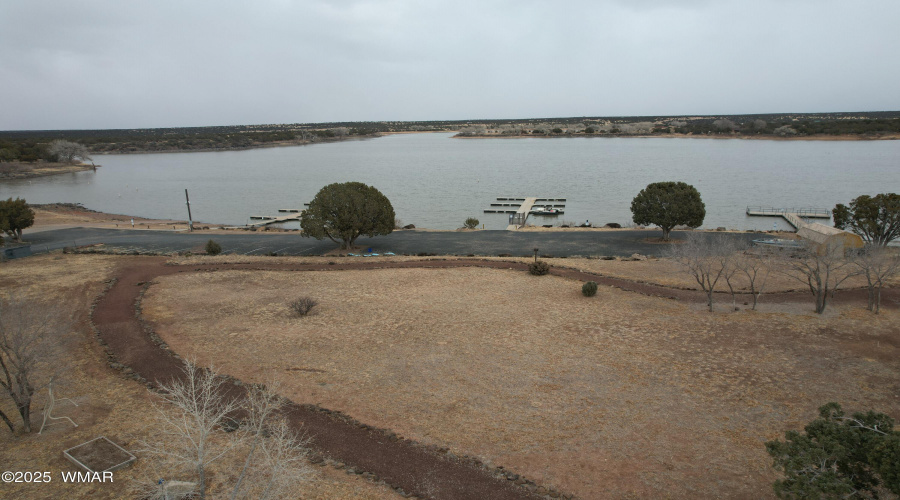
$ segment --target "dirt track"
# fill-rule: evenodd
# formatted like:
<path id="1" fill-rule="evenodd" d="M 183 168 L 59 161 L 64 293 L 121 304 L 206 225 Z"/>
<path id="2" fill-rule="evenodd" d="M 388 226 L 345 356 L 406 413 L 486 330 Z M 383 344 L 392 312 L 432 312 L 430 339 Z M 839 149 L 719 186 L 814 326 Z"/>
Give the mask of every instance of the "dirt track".
<path id="1" fill-rule="evenodd" d="M 472 499 L 539 498 L 533 491 L 537 485 L 517 486 L 513 481 L 501 478 L 501 471 L 482 468 L 468 461 L 449 457 L 441 453 L 395 437 L 388 432 L 359 425 L 332 413 L 308 406 L 291 404 L 289 419 L 308 434 L 317 453 L 360 470 L 369 472 L 397 489 L 420 497 L 454 499 Z M 148 381 L 162 380 L 180 374 L 180 362 L 151 340 L 138 316 L 139 297 L 149 282 L 158 276 L 189 272 L 228 270 L 282 270 L 286 271 L 403 268 L 441 268 L 474 266 L 505 269 L 525 269 L 526 265 L 521 263 L 473 260 L 443 260 L 408 262 L 364 262 L 335 265 L 289 265 L 280 263 L 182 266 L 166 266 L 163 259 L 131 259 L 119 269 L 117 282 L 98 302 L 93 314 L 93 320 L 103 340 L 118 361 Z M 552 268 L 552 274 L 578 280 L 592 280 L 601 284 L 639 293 L 701 303 L 706 298 L 697 291 L 678 290 L 605 277 L 563 268 Z M 767 300 L 790 301 L 809 301 L 808 294 L 791 293 L 767 296 Z M 854 291 L 839 294 L 841 301 L 864 299 L 864 292 Z M 886 305 L 896 303 L 896 290 L 891 290 L 885 298 Z"/>

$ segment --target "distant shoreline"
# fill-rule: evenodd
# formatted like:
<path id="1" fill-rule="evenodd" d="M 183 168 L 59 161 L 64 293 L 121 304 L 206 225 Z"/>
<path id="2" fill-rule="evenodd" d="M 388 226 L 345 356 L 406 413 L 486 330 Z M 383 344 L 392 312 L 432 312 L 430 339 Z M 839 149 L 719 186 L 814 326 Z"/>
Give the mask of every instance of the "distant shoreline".
<path id="1" fill-rule="evenodd" d="M 680 138 L 701 139 L 738 140 L 802 141 L 877 141 L 900 140 L 900 134 L 885 134 L 877 136 L 855 135 L 848 134 L 838 135 L 792 136 L 786 137 L 766 135 L 723 135 L 679 134 L 579 134 L 533 135 L 502 135 L 498 134 L 461 136 L 457 134 L 450 138 L 457 139 L 526 139 L 530 138 L 543 139 L 575 138 L 579 139 L 608 138 L 633 138 L 637 139 L 650 138 L 663 138 L 676 139 Z"/>
<path id="2" fill-rule="evenodd" d="M 381 133 L 363 136 L 356 136 L 340 138 L 325 138 L 315 141 L 303 140 L 281 141 L 267 143 L 249 146 L 237 147 L 215 148 L 185 149 L 145 150 L 123 151 L 91 151 L 92 155 L 146 154 L 185 153 L 222 152 L 231 151 L 241 151 L 268 148 L 301 146 L 339 142 L 365 140 L 379 137 L 388 134 Z"/>
<path id="3" fill-rule="evenodd" d="M 96 170 L 101 165 L 75 164 L 56 163 L 46 162 L 36 162 L 32 163 L 24 162 L 9 162 L 7 163 L 0 163 L 0 181 L 29 179 L 61 174 L 72 173 L 90 170 Z"/>

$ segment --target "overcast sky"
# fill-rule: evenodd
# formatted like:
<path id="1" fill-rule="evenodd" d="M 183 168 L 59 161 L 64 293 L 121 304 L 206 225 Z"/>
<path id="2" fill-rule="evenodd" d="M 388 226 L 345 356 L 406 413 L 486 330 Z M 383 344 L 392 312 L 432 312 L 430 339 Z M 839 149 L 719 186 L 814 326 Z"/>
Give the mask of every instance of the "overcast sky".
<path id="1" fill-rule="evenodd" d="M 452 119 L 900 110 L 900 0 L 770 0 L 448 1 L 185 0 L 165 1 L 1 0 L 0 5 L 0 130 L 158 127 L 344 121 Z"/>

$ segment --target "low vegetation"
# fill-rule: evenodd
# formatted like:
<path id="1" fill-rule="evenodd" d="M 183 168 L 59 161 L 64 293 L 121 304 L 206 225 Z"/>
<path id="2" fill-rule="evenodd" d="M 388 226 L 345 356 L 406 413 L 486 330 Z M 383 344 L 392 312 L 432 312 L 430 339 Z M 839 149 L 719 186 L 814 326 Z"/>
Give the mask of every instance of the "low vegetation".
<path id="1" fill-rule="evenodd" d="M 318 301 L 310 297 L 301 297 L 292 301 L 289 304 L 291 310 L 298 316 L 303 317 L 309 315 L 314 308 L 318 305 Z"/>
<path id="2" fill-rule="evenodd" d="M 806 425 L 804 434 L 794 431 L 785 432 L 785 441 L 774 440 L 766 443 L 766 449 L 774 460 L 773 466 L 784 475 L 774 483 L 775 494 L 780 498 L 881 498 L 886 490 L 900 495 L 900 432 L 894 430 L 894 421 L 888 415 L 871 411 L 846 416 L 839 404 L 831 402 L 819 408 L 819 417 Z"/>
<path id="3" fill-rule="evenodd" d="M 473 217 L 468 217 L 464 222 L 464 227 L 468 229 L 475 229 L 480 223 L 480 222 L 477 218 Z"/>
<path id="4" fill-rule="evenodd" d="M 207 255 L 219 255 L 223 250 L 220 244 L 214 240 L 210 239 L 206 244 L 205 249 Z"/>
<path id="5" fill-rule="evenodd" d="M 550 264 L 545 261 L 541 260 L 534 261 L 536 262 L 529 263 L 528 268 L 530 275 L 541 276 L 549 274 L 550 268 Z"/>
<path id="6" fill-rule="evenodd" d="M 582 285 L 581 289 L 582 293 L 585 297 L 592 297 L 596 295 L 598 288 L 597 282 L 592 281 L 588 281 Z"/>

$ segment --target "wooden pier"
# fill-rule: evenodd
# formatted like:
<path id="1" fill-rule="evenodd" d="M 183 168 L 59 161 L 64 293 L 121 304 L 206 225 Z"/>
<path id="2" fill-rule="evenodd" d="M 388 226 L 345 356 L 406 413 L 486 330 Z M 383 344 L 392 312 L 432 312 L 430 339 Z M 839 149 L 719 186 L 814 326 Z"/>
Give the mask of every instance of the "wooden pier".
<path id="1" fill-rule="evenodd" d="M 798 208 L 785 209 L 761 207 L 747 207 L 746 215 L 757 216 L 779 216 L 784 218 L 788 223 L 794 227 L 798 236 L 818 246 L 819 250 L 835 245 L 841 245 L 844 249 L 853 248 L 860 248 L 864 247 L 864 242 L 859 235 L 819 223 L 807 221 L 811 218 L 831 218 L 831 211 L 826 209 Z"/>
<path id="2" fill-rule="evenodd" d="M 745 213 L 750 216 L 767 216 L 782 217 L 797 230 L 806 225 L 803 219 L 812 218 L 819 218 L 830 219 L 832 215 L 831 211 L 826 209 L 810 208 L 783 208 L 761 207 L 750 207 L 748 206 Z"/>

